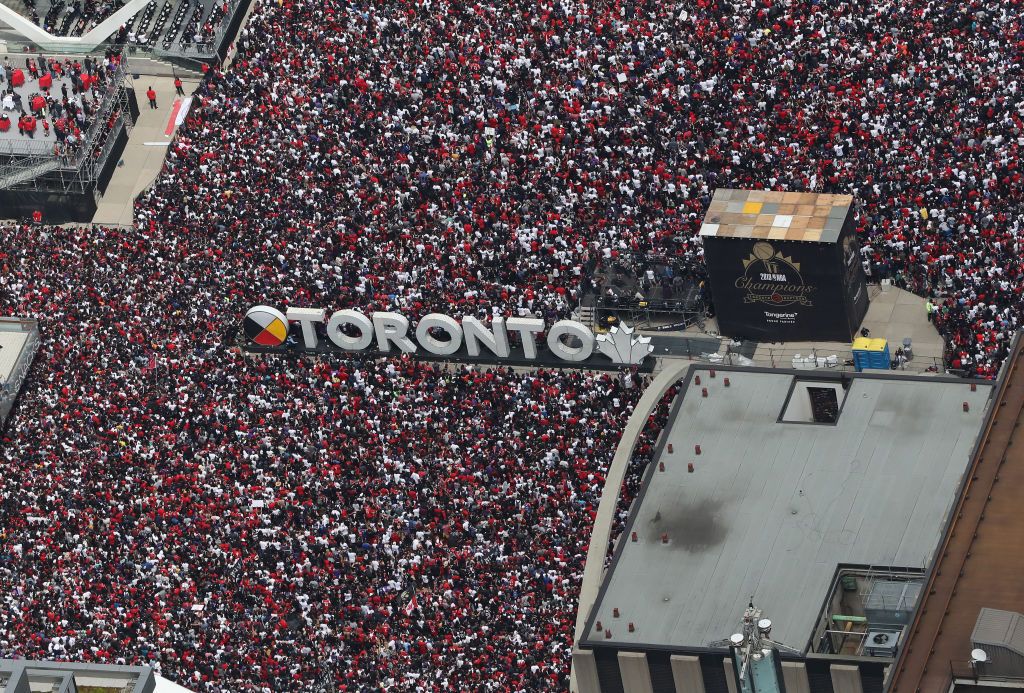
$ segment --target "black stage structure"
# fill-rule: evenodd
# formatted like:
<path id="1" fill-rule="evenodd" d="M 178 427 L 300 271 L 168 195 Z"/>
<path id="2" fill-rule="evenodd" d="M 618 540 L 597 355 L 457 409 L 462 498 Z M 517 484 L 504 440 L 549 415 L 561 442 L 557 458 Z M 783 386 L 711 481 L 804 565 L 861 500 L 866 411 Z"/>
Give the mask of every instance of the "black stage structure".
<path id="1" fill-rule="evenodd" d="M 733 338 L 766 342 L 811 341 L 850 342 L 859 328 L 868 308 L 867 289 L 856 232 L 851 195 L 718 189 L 700 228 L 720 333 Z"/>
<path id="2" fill-rule="evenodd" d="M 703 327 L 708 311 L 706 288 L 703 268 L 684 259 L 657 253 L 620 252 L 611 257 L 603 258 L 594 263 L 590 269 L 590 279 L 581 303 L 596 327 L 611 327 L 621 320 L 631 326 L 652 330 L 681 330 L 693 324 Z"/>
<path id="3" fill-rule="evenodd" d="M 106 190 L 139 112 L 137 101 L 128 76 L 130 70 L 123 59 L 113 78 L 105 85 L 100 107 L 83 136 L 83 143 L 72 156 L 56 156 L 53 150 L 55 139 L 37 134 L 36 138 L 6 143 L 0 150 L 0 208 L 8 218 L 28 218 L 36 211 L 41 211 L 48 223 L 89 222 L 96 211 L 98 199 Z"/>

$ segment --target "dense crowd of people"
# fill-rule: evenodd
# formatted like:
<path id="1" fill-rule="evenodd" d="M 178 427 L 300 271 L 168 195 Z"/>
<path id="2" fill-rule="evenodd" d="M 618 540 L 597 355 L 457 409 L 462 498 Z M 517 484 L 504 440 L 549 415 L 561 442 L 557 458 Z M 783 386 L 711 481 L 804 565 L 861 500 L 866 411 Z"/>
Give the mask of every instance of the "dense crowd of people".
<path id="1" fill-rule="evenodd" d="M 133 229 L 23 226 L 0 228 L 3 312 L 44 316 L 44 347 L 2 442 L 3 478 L 0 482 L 0 655 L 148 663 L 195 691 L 366 690 L 552 690 L 564 688 L 586 543 L 608 462 L 642 384 L 632 375 L 435 367 L 411 360 L 301 361 L 245 357 L 222 344 L 221 328 L 259 287 L 233 298 L 208 279 L 220 270 L 243 271 L 245 252 L 214 252 L 199 239 Z"/>
<path id="2" fill-rule="evenodd" d="M 617 374 L 434 367 L 408 361 L 249 359 L 230 346 L 242 313 L 253 303 L 464 315 L 567 317 L 578 304 L 588 263 L 620 254 L 658 252 L 698 268 L 702 258 L 698 227 L 714 188 L 735 187 L 854 193 L 866 265 L 872 274 L 935 298 L 935 322 L 950 341 L 950 366 L 967 374 L 994 376 L 1021 314 L 1020 156 L 1024 102 L 1017 83 L 1024 33 L 1014 2 L 781 2 L 513 1 L 345 3 L 340 0 L 258 0 L 229 70 L 208 72 L 157 182 L 136 204 L 137 229 L 18 226 L 0 228 L 0 312 L 41 316 L 45 343 L 0 448 L 0 611 L 2 655 L 150 663 L 198 691 L 565 690 L 586 536 L 614 444 L 643 384 Z M 648 437 L 638 451 L 619 514 L 624 513 L 654 443 Z"/>
<path id="3" fill-rule="evenodd" d="M 1009 4 L 911 2 L 663 3 L 621 1 L 608 3 L 472 4 L 391 3 L 366 9 L 330 4 L 322 18 L 301 2 L 283 2 L 258 11 L 238 42 L 242 49 L 233 69 L 206 85 L 202 108 L 172 148 L 169 171 L 138 208 L 140 223 L 193 229 L 210 234 L 217 246 L 236 241 L 278 251 L 267 267 L 280 273 L 280 297 L 328 296 L 341 306 L 395 307 L 411 311 L 456 308 L 467 313 L 525 311 L 564 316 L 578 301 L 582 270 L 596 254 L 655 250 L 700 263 L 699 223 L 714 188 L 725 186 L 849 192 L 857 196 L 859 229 L 874 274 L 942 299 L 938 324 L 950 343 L 950 365 L 966 374 L 993 376 L 1020 317 L 1019 180 L 1021 97 L 1013 66 L 1021 59 L 1020 22 Z M 199 197 L 201 204 L 178 205 L 180 194 Z"/>

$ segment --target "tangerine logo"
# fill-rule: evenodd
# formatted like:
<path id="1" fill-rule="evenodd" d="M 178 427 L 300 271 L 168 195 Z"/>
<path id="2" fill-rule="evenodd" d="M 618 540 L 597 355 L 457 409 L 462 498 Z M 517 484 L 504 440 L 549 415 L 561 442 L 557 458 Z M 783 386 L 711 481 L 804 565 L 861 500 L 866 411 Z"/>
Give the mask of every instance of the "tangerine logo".
<path id="1" fill-rule="evenodd" d="M 259 345 L 272 347 L 282 345 L 286 340 L 289 329 L 286 316 L 275 308 L 260 305 L 250 308 L 246 313 L 243 326 L 246 337 L 252 342 Z"/>

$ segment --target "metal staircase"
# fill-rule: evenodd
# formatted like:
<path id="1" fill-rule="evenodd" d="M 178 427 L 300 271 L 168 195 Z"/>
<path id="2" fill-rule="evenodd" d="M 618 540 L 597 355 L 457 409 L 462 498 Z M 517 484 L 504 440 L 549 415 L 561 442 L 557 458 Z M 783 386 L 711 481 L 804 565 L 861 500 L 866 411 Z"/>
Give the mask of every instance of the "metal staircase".
<path id="1" fill-rule="evenodd" d="M 131 130 L 132 123 L 128 115 L 130 111 L 127 91 L 132 86 L 126 81 L 128 66 L 122 62 L 115 77 L 114 85 L 107 87 L 99 111 L 95 113 L 78 149 L 67 156 L 55 156 L 53 150 L 54 140 L 41 139 L 8 141 L 0 146 L 0 190 L 29 189 L 82 194 L 94 188 L 105 161 L 123 129 Z M 116 111 L 117 115 L 112 126 L 107 125 Z"/>
<path id="2" fill-rule="evenodd" d="M 0 189 L 11 188 L 26 183 L 58 169 L 59 165 L 56 159 L 51 156 L 45 159 L 38 157 L 20 160 L 19 165 L 7 164 L 0 166 Z"/>
<path id="3" fill-rule="evenodd" d="M 580 305 L 576 311 L 576 320 L 592 329 L 596 326 L 597 314 L 594 306 L 590 305 Z"/>

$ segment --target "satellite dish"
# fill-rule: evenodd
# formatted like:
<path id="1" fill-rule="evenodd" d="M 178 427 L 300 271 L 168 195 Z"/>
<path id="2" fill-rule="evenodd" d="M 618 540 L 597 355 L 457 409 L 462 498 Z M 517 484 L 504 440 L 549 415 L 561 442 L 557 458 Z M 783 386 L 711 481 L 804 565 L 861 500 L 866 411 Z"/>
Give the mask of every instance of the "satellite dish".
<path id="1" fill-rule="evenodd" d="M 737 646 L 742 645 L 745 639 L 744 635 L 740 633 L 737 633 L 730 636 L 730 641 L 733 645 Z"/>
<path id="2" fill-rule="evenodd" d="M 988 659 L 988 655 L 983 649 L 979 648 L 974 648 L 971 652 L 972 663 L 977 663 L 986 662 Z"/>
<path id="3" fill-rule="evenodd" d="M 772 626 L 772 620 L 765 618 L 758 620 L 757 626 L 759 630 L 763 633 L 767 634 L 771 630 Z"/>

